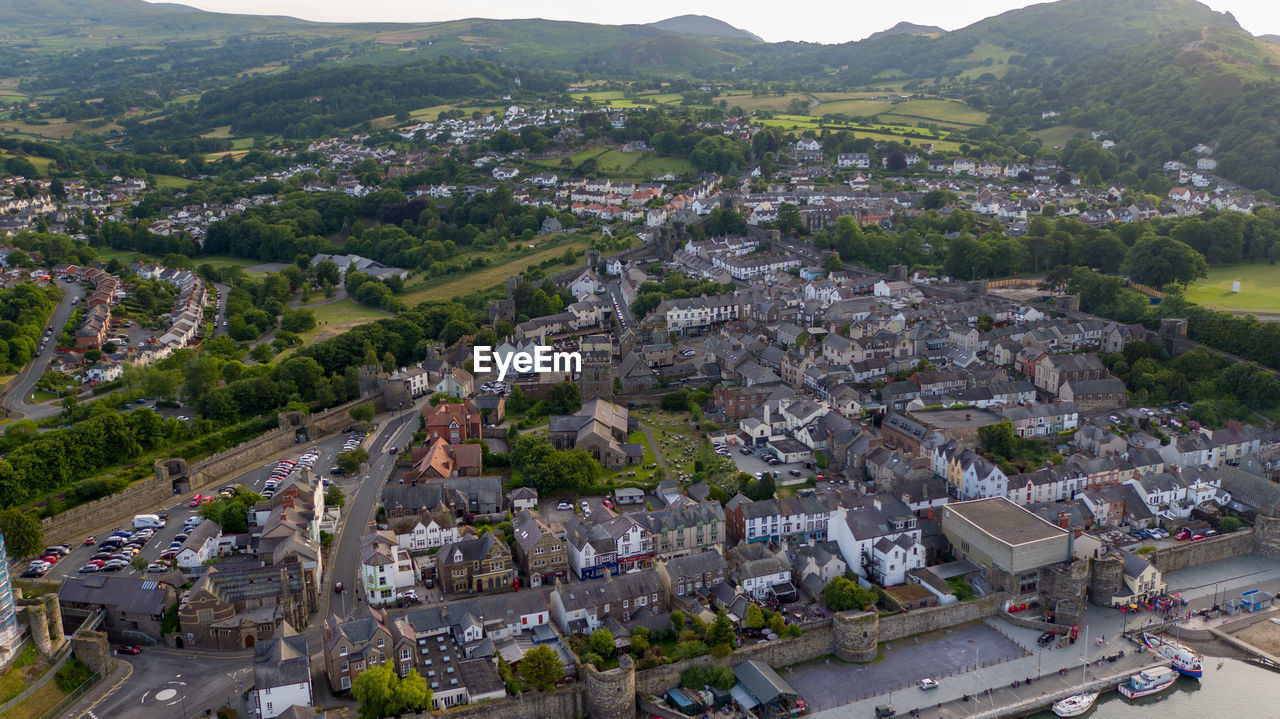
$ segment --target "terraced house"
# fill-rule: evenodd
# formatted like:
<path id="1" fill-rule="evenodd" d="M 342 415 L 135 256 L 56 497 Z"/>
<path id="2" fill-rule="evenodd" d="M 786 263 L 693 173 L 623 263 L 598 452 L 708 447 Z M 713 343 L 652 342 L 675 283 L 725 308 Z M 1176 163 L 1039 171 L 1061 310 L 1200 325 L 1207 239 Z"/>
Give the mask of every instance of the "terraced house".
<path id="1" fill-rule="evenodd" d="M 356 677 L 374 666 L 388 664 L 403 678 L 414 666 L 415 646 L 413 629 L 403 620 L 389 621 L 385 612 L 369 607 L 366 615 L 346 621 L 341 621 L 333 614 L 324 622 L 323 645 L 326 669 L 332 691 L 337 692 L 349 690 Z"/>
<path id="2" fill-rule="evenodd" d="M 661 510 L 635 513 L 631 514 L 647 531 L 651 541 L 655 560 L 682 556 L 707 550 L 721 551 L 725 538 L 725 513 L 720 503 L 712 501 L 692 505 L 674 506 Z"/>
<path id="3" fill-rule="evenodd" d="M 516 575 L 510 550 L 504 542 L 498 539 L 490 532 L 475 538 L 464 539 L 442 546 L 437 555 L 439 580 L 442 590 L 448 593 L 460 594 L 509 591 L 514 588 Z"/>

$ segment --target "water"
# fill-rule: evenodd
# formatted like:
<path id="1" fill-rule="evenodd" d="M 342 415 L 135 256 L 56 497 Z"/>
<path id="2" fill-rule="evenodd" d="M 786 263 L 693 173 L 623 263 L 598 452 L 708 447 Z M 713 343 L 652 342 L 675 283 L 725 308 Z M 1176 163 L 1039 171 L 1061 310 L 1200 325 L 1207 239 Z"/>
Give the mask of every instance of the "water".
<path id="1" fill-rule="evenodd" d="M 1199 681 L 1181 676 L 1174 688 L 1158 696 L 1132 703 L 1116 692 L 1106 694 L 1086 717 L 1090 719 L 1233 719 L 1277 716 L 1277 706 L 1280 702 L 1280 674 L 1237 660 L 1226 659 L 1221 670 L 1216 669 L 1219 659 L 1205 656 L 1205 675 Z M 1032 719 L 1057 719 L 1050 710 L 1033 715 Z"/>

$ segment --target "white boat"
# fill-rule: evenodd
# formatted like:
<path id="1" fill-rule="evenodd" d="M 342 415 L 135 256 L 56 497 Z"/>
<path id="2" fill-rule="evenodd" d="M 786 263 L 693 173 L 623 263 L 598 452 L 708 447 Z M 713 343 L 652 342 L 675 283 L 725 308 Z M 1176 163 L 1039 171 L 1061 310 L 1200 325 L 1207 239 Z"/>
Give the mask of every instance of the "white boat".
<path id="1" fill-rule="evenodd" d="M 1053 706 L 1053 711 L 1056 716 L 1064 718 L 1079 717 L 1091 709 L 1099 696 L 1098 692 L 1073 695 L 1055 702 Z"/>
<path id="2" fill-rule="evenodd" d="M 1199 678 L 1203 676 L 1202 656 L 1197 652 L 1179 643 L 1148 633 L 1143 633 L 1143 639 L 1147 646 L 1159 654 L 1172 662 L 1173 669 L 1184 675 L 1195 678 Z"/>
<path id="3" fill-rule="evenodd" d="M 1164 667 L 1155 667 L 1133 675 L 1127 680 L 1119 684 L 1118 691 L 1127 698 L 1136 699 L 1154 695 L 1168 688 L 1176 682 L 1178 674 L 1170 668 Z"/>

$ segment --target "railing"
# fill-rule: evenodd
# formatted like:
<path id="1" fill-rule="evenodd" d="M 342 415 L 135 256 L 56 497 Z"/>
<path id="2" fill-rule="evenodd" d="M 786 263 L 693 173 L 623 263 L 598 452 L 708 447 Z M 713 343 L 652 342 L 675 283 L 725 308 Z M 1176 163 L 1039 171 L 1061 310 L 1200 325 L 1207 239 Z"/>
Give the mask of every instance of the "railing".
<path id="1" fill-rule="evenodd" d="M 100 674 L 95 673 L 87 680 L 78 687 L 70 692 L 59 702 L 47 711 L 39 715 L 39 719 L 52 719 L 59 716 L 64 710 L 84 696 L 101 678 Z"/>

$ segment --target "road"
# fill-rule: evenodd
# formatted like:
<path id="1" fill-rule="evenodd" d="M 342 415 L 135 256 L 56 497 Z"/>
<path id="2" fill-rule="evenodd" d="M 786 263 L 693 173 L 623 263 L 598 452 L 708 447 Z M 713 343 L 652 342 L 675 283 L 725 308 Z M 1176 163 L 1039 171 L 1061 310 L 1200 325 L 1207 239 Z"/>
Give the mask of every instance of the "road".
<path id="1" fill-rule="evenodd" d="M 75 307 L 72 301 L 77 301 L 85 296 L 86 290 L 78 283 L 55 281 L 64 291 L 64 297 L 54 311 L 47 327 L 53 329 L 53 337 L 47 342 L 44 350 L 39 352 L 10 383 L 3 397 L 2 404 L 6 417 L 17 419 L 39 419 L 61 411 L 60 406 L 47 404 L 37 405 L 28 405 L 26 401 L 35 385 L 43 374 L 45 369 L 56 353 L 56 339 L 70 317 Z"/>
<path id="2" fill-rule="evenodd" d="M 120 655 L 135 668 L 128 681 L 93 709 L 94 716 L 122 719 L 152 719 L 156 717 L 178 718 L 204 716 L 206 708 L 213 711 L 229 703 L 244 717 L 248 716 L 241 695 L 253 685 L 252 661 L 249 655 L 198 655 L 172 650 L 146 648 L 137 656 Z"/>
<path id="3" fill-rule="evenodd" d="M 419 404 L 402 412 L 385 415 L 378 432 L 370 443 L 365 443 L 371 457 L 371 464 L 367 472 L 362 473 L 352 492 L 348 492 L 342 525 L 329 555 L 317 619 L 306 632 L 313 652 L 321 648 L 320 640 L 324 619 L 330 615 L 329 601 L 336 603 L 332 612 L 344 617 L 349 616 L 358 605 L 357 568 L 360 541 L 374 513 L 382 487 L 392 473 L 396 456 L 387 452 L 392 446 L 403 447 L 418 428 Z M 345 592 L 335 594 L 333 587 L 335 581 L 343 581 Z"/>

